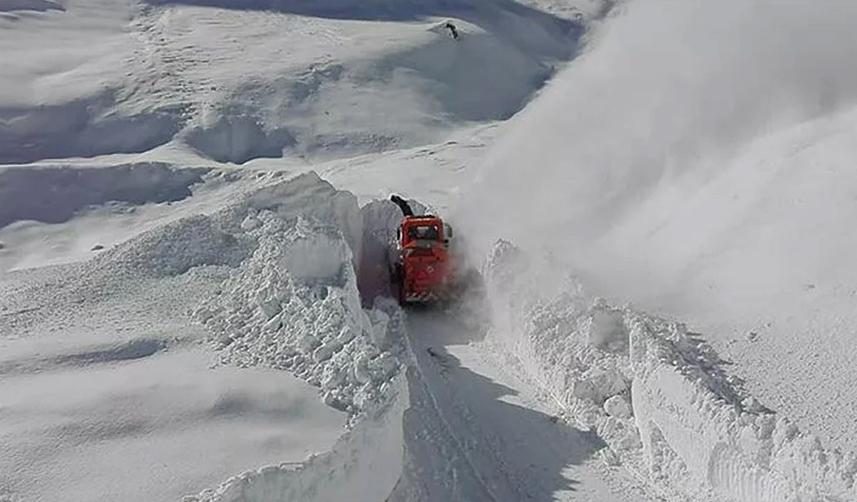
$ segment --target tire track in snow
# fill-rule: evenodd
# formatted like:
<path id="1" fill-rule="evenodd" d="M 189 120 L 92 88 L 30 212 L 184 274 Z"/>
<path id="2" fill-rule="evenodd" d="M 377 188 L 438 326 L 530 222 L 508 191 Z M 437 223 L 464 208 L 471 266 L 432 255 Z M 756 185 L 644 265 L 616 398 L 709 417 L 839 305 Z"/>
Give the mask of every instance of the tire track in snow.
<path id="1" fill-rule="evenodd" d="M 406 344 L 415 361 L 415 370 L 433 408 L 469 467 L 494 500 L 585 500 L 590 501 L 651 500 L 630 478 L 588 461 L 601 443 L 594 434 L 567 427 L 545 410 L 555 408 L 539 400 L 542 394 L 539 388 L 517 377 L 513 362 L 489 360 L 484 352 L 485 344 L 473 345 L 465 328 L 454 321 L 431 314 L 411 313 Z M 451 328 L 462 330 L 457 333 L 445 332 Z M 412 398 L 412 406 L 419 401 Z"/>
<path id="2" fill-rule="evenodd" d="M 439 403 L 435 392 L 433 392 L 425 370 L 426 364 L 423 347 L 419 346 L 415 351 L 413 338 L 413 330 L 408 328 L 404 339 L 407 352 L 413 357 L 413 368 L 418 377 L 419 382 L 425 391 L 433 411 L 439 418 L 447 435 L 452 441 L 460 455 L 466 462 L 471 474 L 491 500 L 496 502 L 500 500 L 483 478 L 476 467 L 472 458 L 460 437 L 456 433 L 455 428 L 450 424 Z"/>

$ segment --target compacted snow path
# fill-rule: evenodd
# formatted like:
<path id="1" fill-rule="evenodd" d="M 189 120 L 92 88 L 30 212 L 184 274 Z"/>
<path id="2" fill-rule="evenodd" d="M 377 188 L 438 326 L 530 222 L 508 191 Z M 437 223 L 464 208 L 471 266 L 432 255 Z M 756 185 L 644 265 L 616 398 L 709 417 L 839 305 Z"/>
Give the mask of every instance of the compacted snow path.
<path id="1" fill-rule="evenodd" d="M 439 438 L 430 434 L 406 435 L 406 457 L 427 446 L 414 443 L 425 442 L 436 448 L 438 443 L 449 442 L 456 453 L 444 456 L 446 463 L 439 467 L 447 486 L 426 487 L 429 477 L 425 471 L 429 464 L 411 460 L 421 467 L 422 496 L 435 501 L 440 489 L 459 500 L 560 500 L 602 502 L 648 499 L 643 493 L 631 490 L 621 471 L 611 472 L 595 454 L 605 445 L 594 433 L 579 430 L 564 423 L 537 389 L 509 371 L 509 356 L 503 356 L 478 340 L 479 330 L 449 314 L 417 311 L 408 314 L 408 338 L 415 360 L 415 371 L 432 407 L 446 430 L 435 431 L 450 437 Z M 418 492 L 412 485 L 398 490 L 405 500 Z M 419 391 L 411 385 L 412 407 L 420 408 Z"/>

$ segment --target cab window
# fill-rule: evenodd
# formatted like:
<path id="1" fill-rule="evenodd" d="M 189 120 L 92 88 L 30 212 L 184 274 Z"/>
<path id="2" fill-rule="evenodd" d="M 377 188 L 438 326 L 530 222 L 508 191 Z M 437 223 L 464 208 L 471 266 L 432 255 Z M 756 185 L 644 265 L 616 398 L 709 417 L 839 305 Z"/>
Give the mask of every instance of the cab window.
<path id="1" fill-rule="evenodd" d="M 438 226 L 433 225 L 416 225 L 409 228 L 408 235 L 410 239 L 419 240 L 438 240 L 439 234 Z"/>

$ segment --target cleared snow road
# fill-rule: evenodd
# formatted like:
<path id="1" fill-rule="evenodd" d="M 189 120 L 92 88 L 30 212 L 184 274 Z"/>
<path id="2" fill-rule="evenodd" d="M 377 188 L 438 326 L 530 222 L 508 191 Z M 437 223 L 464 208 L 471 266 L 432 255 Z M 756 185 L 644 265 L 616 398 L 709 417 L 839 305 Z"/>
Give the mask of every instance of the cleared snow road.
<path id="1" fill-rule="evenodd" d="M 558 500 L 599 502 L 649 499 L 632 487 L 627 474 L 618 469 L 612 470 L 595 456 L 603 444 L 595 434 L 573 428 L 556 418 L 555 411 L 534 386 L 512 374 L 514 361 L 479 340 L 478 331 L 452 316 L 435 312 L 411 312 L 408 317 L 409 341 L 417 362 L 411 376 L 412 405 L 423 415 L 436 413 L 443 430 L 421 430 L 416 434 L 406 434 L 406 457 L 421 472 L 406 472 L 404 484 L 393 495 L 403 499 L 417 495 L 432 501 L 442 494 L 461 500 Z M 434 467 L 434 483 L 430 479 L 429 465 Z M 423 424 L 432 423 L 430 418 L 421 417 Z M 434 456 L 429 463 L 421 453 Z M 420 385 L 426 394 L 420 396 Z"/>

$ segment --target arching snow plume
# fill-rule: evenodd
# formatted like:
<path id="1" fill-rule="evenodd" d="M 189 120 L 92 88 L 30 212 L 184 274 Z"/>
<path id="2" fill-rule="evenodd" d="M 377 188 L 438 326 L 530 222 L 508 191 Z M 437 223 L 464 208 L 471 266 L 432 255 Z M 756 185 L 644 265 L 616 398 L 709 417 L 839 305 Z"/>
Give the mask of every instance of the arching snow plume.
<path id="1" fill-rule="evenodd" d="M 466 206 L 478 218 L 505 223 L 499 230 L 528 236 L 535 241 L 571 243 L 574 238 L 604 236 L 645 200 L 669 190 L 675 196 L 654 209 L 667 210 L 727 170 L 728 160 L 741 146 L 786 126 L 844 110 L 857 101 L 857 70 L 850 62 L 857 43 L 849 22 L 857 8 L 849 3 L 833 3 L 822 9 L 808 3 L 792 2 L 784 4 L 732 1 L 716 3 L 626 2 L 592 36 L 589 49 L 553 82 L 546 91 L 511 123 L 509 133 L 494 147 L 470 196 L 472 203 Z M 539 233 L 561 222 L 565 234 Z"/>
<path id="2" fill-rule="evenodd" d="M 854 415 L 853 399 L 817 388 L 857 389 L 852 370 L 855 316 L 853 285 L 857 279 L 852 253 L 857 241 L 849 229 L 857 204 L 852 196 L 857 186 L 852 160 L 857 156 L 857 68 L 851 61 L 857 42 L 849 21 L 857 14 L 855 4 L 838 1 L 820 6 L 806 2 L 768 3 L 731 1 L 670 3 L 626 2 L 594 33 L 588 50 L 557 78 L 533 104 L 513 119 L 482 167 L 478 180 L 463 195 L 461 214 L 473 236 L 482 235 L 483 248 L 498 237 L 510 238 L 524 248 L 551 254 L 556 268 L 571 267 L 594 292 L 684 320 L 708 338 L 768 405 L 799 420 L 801 426 L 819 433 L 828 445 L 841 444 L 856 448 L 854 424 L 841 417 Z"/>

